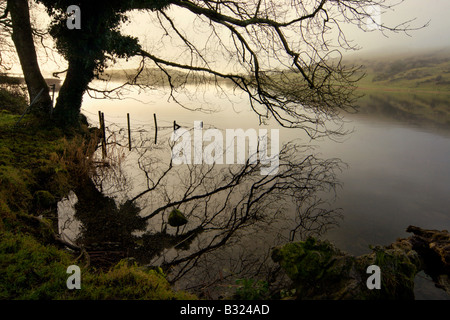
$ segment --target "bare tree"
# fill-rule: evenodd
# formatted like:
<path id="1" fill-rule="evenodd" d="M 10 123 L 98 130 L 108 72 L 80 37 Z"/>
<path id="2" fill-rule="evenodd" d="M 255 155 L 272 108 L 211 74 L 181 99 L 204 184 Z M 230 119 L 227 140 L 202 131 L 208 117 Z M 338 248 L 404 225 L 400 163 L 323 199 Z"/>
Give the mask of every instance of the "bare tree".
<path id="1" fill-rule="evenodd" d="M 163 37 L 151 47 L 140 49 L 139 54 L 148 59 L 167 76 L 173 99 L 177 101 L 175 92 L 194 79 L 219 85 L 225 80 L 247 95 L 251 107 L 259 116 L 262 121 L 271 117 L 284 127 L 304 129 L 311 137 L 343 133 L 338 129 L 327 128 L 327 122 L 339 119 L 342 111 L 353 111 L 355 99 L 354 88 L 360 77 L 356 75 L 357 67 L 347 66 L 342 63 L 342 52 L 357 49 L 347 38 L 343 30 L 344 24 L 353 24 L 368 32 L 368 25 L 376 24 L 376 28 L 382 32 L 404 32 L 411 30 L 410 21 L 394 26 L 388 26 L 377 21 L 373 15 L 373 7 L 377 7 L 381 13 L 392 8 L 395 4 L 382 0 L 355 1 L 329 0 L 301 1 L 271 1 L 250 0 L 246 1 L 172 1 L 173 6 L 193 14 L 193 28 L 196 32 L 186 32 L 185 27 L 169 9 L 153 12 L 149 20 L 162 30 Z M 176 54 L 166 57 L 158 53 L 158 49 L 170 46 L 176 46 Z M 187 73 L 183 80 L 176 71 L 181 69 Z M 142 86 L 148 78 L 152 86 L 152 77 L 143 77 Z M 143 60 L 137 73 L 142 75 Z M 131 83 L 136 83 L 135 77 Z"/>
<path id="2" fill-rule="evenodd" d="M 11 36 L 11 29 L 12 27 L 11 22 L 8 16 L 8 12 L 6 4 L 6 0 L 2 0 L 0 3 L 0 62 L 0 67 L 2 72 L 9 70 L 11 67 L 11 65 L 6 58 L 6 53 L 11 52 L 13 46 L 8 40 Z"/>
<path id="3" fill-rule="evenodd" d="M 11 37 L 16 49 L 20 62 L 27 86 L 30 100 L 35 100 L 35 104 L 32 112 L 41 116 L 50 114 L 51 100 L 49 93 L 49 89 L 41 73 L 34 43 L 33 33 L 30 20 L 30 16 L 28 0 L 19 0 L 11 1 L 7 0 L 7 7 L 5 12 L 6 16 L 10 15 L 10 25 L 12 29 L 12 33 Z"/>

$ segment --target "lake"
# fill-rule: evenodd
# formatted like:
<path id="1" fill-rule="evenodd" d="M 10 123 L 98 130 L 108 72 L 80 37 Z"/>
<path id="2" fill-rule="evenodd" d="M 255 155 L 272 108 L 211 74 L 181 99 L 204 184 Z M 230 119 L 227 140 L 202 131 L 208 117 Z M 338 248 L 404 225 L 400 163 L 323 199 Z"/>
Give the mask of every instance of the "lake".
<path id="1" fill-rule="evenodd" d="M 272 121 L 260 127 L 257 116 L 251 111 L 245 96 L 235 95 L 230 88 L 224 87 L 223 91 L 217 91 L 213 88 L 200 89 L 188 88 L 191 95 L 177 96 L 183 107 L 172 101 L 168 101 L 168 94 L 155 90 L 144 92 L 130 91 L 120 100 L 100 100 L 85 96 L 82 111 L 93 126 L 98 126 L 98 111 L 104 112 L 106 126 L 112 131 L 126 128 L 127 116 L 129 112 L 134 143 L 138 135 L 144 133 L 154 138 L 154 113 L 159 127 L 158 136 L 159 141 L 170 138 L 174 121 L 183 127 L 192 128 L 195 121 L 202 121 L 205 127 L 227 128 L 276 128 L 280 129 L 280 143 L 296 139 L 303 144 L 316 146 L 314 151 L 323 158 L 339 158 L 347 165 L 337 176 L 341 184 L 333 204 L 337 208 L 342 208 L 343 219 L 335 227 L 323 234 L 322 238 L 329 239 L 339 248 L 351 254 L 358 255 L 370 252 L 369 245 L 388 245 L 398 238 L 410 236 L 405 231 L 409 225 L 441 230 L 450 228 L 450 94 L 404 93 L 370 91 L 360 100 L 361 110 L 357 114 L 345 114 L 345 129 L 352 131 L 336 141 L 326 138 L 311 140 L 301 129 L 281 129 Z M 443 291 L 436 289 L 426 275 L 418 274 L 416 281 L 416 299 L 450 299 Z M 210 112 L 201 111 L 202 107 Z"/>

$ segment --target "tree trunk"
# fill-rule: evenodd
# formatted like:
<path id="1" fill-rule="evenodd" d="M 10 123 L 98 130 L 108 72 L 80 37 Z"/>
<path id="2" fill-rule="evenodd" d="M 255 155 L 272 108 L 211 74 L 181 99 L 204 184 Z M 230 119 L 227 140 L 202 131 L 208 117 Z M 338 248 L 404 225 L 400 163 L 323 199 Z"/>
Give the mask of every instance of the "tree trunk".
<path id="1" fill-rule="evenodd" d="M 54 115 L 58 124 L 65 126 L 77 126 L 79 123 L 80 110 L 84 93 L 86 92 L 88 85 L 94 77 L 94 71 L 95 65 L 83 59 L 73 59 L 69 61 L 69 65 L 65 80 L 61 87 L 55 107 Z"/>
<path id="2" fill-rule="evenodd" d="M 28 90 L 30 102 L 34 100 L 41 90 L 43 90 L 39 97 L 30 109 L 30 112 L 44 118 L 49 118 L 51 105 L 52 101 L 49 92 L 48 86 L 40 70 L 38 62 L 32 34 L 29 11 L 28 0 L 7 0 L 7 6 L 11 16 L 12 26 L 13 32 L 12 37 L 21 65 L 23 73 Z"/>

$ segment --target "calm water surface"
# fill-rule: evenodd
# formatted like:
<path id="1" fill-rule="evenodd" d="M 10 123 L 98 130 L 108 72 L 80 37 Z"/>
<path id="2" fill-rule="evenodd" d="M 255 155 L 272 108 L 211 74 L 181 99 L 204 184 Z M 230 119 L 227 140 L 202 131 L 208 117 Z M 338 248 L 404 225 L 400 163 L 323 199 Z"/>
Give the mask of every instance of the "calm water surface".
<path id="1" fill-rule="evenodd" d="M 402 108 L 397 110 L 398 104 L 384 103 L 382 99 L 369 98 L 370 103 L 358 114 L 345 116 L 345 128 L 353 131 L 337 142 L 326 138 L 310 141 L 302 130 L 280 129 L 281 142 L 299 138 L 302 143 L 318 146 L 316 150 L 323 158 L 339 158 L 348 165 L 338 177 L 343 186 L 338 191 L 335 206 L 343 209 L 344 218 L 337 227 L 327 232 L 323 237 L 332 240 L 339 248 L 352 254 L 358 255 L 370 252 L 369 245 L 388 245 L 398 238 L 410 236 L 404 230 L 410 225 L 433 229 L 450 229 L 450 125 L 448 115 L 439 110 L 450 110 L 450 96 L 443 95 L 438 108 L 434 105 L 436 98 L 429 98 L 432 108 L 423 110 L 431 115 L 426 121 L 415 115 L 408 113 L 408 102 L 413 110 L 418 110 L 411 99 L 401 104 Z M 83 111 L 92 125 L 98 125 L 98 111 L 104 111 L 107 126 L 126 127 L 126 113 L 130 113 L 132 129 L 143 128 L 153 131 L 154 112 L 161 130 L 158 134 L 159 139 L 168 139 L 174 120 L 184 127 L 192 127 L 195 120 L 202 120 L 204 124 L 222 128 L 260 128 L 257 117 L 250 110 L 244 96 L 235 96 L 228 90 L 229 97 L 212 89 L 204 92 L 199 91 L 195 97 L 179 99 L 192 109 L 201 108 L 211 109 L 212 113 L 188 110 L 168 100 L 168 96 L 156 91 L 129 94 L 125 100 L 98 100 L 86 97 L 83 106 Z M 448 299 L 444 292 L 436 289 L 424 275 L 419 275 L 416 280 L 416 299 Z M 427 101 L 427 97 L 421 97 L 421 107 Z M 270 123 L 266 128 L 275 128 L 276 124 Z M 389 93 L 378 93 L 383 96 Z"/>

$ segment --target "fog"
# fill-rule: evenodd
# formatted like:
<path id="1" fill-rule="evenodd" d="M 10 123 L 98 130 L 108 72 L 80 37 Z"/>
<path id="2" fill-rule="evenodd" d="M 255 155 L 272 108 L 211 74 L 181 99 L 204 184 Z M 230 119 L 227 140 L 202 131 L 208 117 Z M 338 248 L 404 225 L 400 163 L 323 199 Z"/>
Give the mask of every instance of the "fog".
<path id="1" fill-rule="evenodd" d="M 364 32 L 353 26 L 348 26 L 344 29 L 349 31 L 350 38 L 354 39 L 361 48 L 357 53 L 373 53 L 400 52 L 408 52 L 426 49 L 434 49 L 450 46 L 450 38 L 447 31 L 450 30 L 450 19 L 447 18 L 450 11 L 450 1 L 446 0 L 406 0 L 391 11 L 382 13 L 380 21 L 384 24 L 394 26 L 402 22 L 413 20 L 408 24 L 412 27 L 420 27 L 428 23 L 427 27 L 418 30 L 412 31 L 407 34 L 403 33 L 389 33 L 383 34 L 376 30 L 369 32 Z M 393 3 L 399 2 L 397 1 L 390 1 Z"/>

